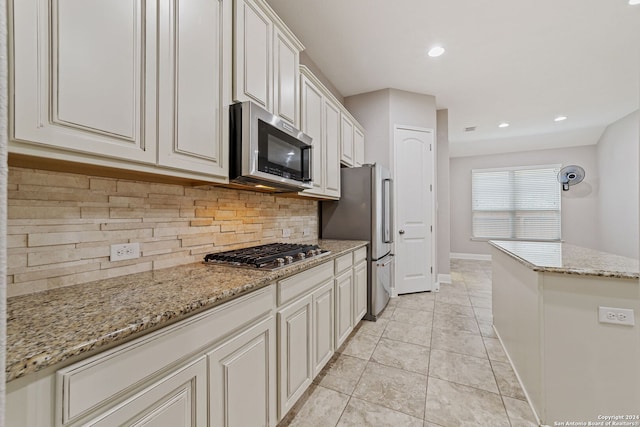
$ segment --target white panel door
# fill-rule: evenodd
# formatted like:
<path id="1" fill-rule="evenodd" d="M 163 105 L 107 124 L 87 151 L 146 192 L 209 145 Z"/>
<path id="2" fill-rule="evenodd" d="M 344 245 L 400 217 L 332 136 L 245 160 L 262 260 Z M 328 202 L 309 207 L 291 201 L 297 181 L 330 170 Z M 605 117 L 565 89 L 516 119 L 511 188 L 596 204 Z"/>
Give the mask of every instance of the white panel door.
<path id="1" fill-rule="evenodd" d="M 276 379 L 275 318 L 271 316 L 236 336 L 209 353 L 209 366 L 210 388 L 209 392 L 211 425 L 224 427 L 271 426 L 276 424 Z"/>
<path id="2" fill-rule="evenodd" d="M 274 69 L 273 73 L 274 83 L 274 114 L 288 121 L 296 127 L 299 127 L 298 118 L 298 96 L 299 54 L 298 50 L 288 38 L 274 26 Z"/>
<path id="3" fill-rule="evenodd" d="M 268 111 L 272 111 L 272 72 L 271 57 L 273 24 L 269 17 L 263 12 L 254 0 L 234 0 L 234 41 L 235 45 L 234 52 L 234 79 L 233 96 L 235 101 L 244 101 L 251 100 Z"/>
<path id="4" fill-rule="evenodd" d="M 173 0 L 160 2 L 161 10 L 159 52 L 159 163 L 162 165 L 224 178 L 228 177 L 227 161 L 228 151 L 228 106 L 230 102 L 229 70 L 231 62 L 231 2 L 219 0 Z"/>
<path id="5" fill-rule="evenodd" d="M 324 102 L 322 93 L 304 74 L 301 78 L 301 104 L 300 108 L 301 112 L 301 130 L 312 138 L 312 170 L 313 188 L 302 192 L 306 194 L 322 195 L 324 191 L 324 187 L 325 175 L 324 170 L 326 153 L 324 141 L 324 135 L 323 114 Z"/>
<path id="6" fill-rule="evenodd" d="M 325 171 L 325 195 L 337 198 L 340 197 L 340 150 L 341 138 L 340 111 L 338 107 L 327 99 L 324 105 L 324 114 L 325 142 L 324 146 L 326 150 L 325 157 L 326 166 Z"/>
<path id="7" fill-rule="evenodd" d="M 311 383 L 313 378 L 312 359 L 312 294 L 309 295 L 289 305 L 278 313 L 279 367 L 279 418 L 283 417 L 289 410 Z"/>
<path id="8" fill-rule="evenodd" d="M 341 157 L 340 159 L 342 163 L 348 166 L 353 166 L 354 162 L 353 137 L 354 126 L 350 118 L 343 114 L 342 113 L 341 120 Z"/>
<path id="9" fill-rule="evenodd" d="M 336 349 L 342 345 L 353 329 L 353 272 L 351 268 L 339 276 L 335 278 L 336 306 Z"/>
<path id="10" fill-rule="evenodd" d="M 396 272 L 395 285 L 398 294 L 433 290 L 433 236 L 432 232 L 434 200 L 433 185 L 434 168 L 433 143 L 433 130 L 427 130 L 396 126 L 394 132 L 394 154 L 395 158 L 394 175 L 396 208 L 395 209 L 396 224 L 395 255 Z"/>
<path id="11" fill-rule="evenodd" d="M 334 322 L 334 291 L 333 280 L 330 280 L 313 293 L 313 377 L 317 376 L 329 360 L 334 353 L 335 347 L 335 343 L 334 339 L 335 335 Z"/>
<path id="12" fill-rule="evenodd" d="M 178 427 L 205 427 L 207 423 L 207 400 L 206 361 L 203 357 L 171 373 L 100 416 L 82 424 L 86 426 L 101 427 L 119 426 L 152 427 L 163 427 L 167 426 Z"/>
<path id="13" fill-rule="evenodd" d="M 13 21 L 11 42 L 13 86 L 12 109 L 14 117 L 11 139 L 104 157 L 118 158 L 147 163 L 156 163 L 156 74 L 156 3 L 139 0 L 126 1 L 96 0 L 89 2 L 82 0 L 15 0 L 13 4 Z"/>

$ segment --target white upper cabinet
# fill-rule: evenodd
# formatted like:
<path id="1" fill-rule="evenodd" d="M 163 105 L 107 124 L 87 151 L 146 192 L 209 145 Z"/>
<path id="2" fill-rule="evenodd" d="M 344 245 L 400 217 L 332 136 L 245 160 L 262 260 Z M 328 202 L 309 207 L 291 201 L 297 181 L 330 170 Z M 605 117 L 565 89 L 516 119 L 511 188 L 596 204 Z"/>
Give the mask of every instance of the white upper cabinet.
<path id="1" fill-rule="evenodd" d="M 362 130 L 356 126 L 354 128 L 354 166 L 357 167 L 364 165 L 364 134 Z"/>
<path id="2" fill-rule="evenodd" d="M 163 0 L 159 2 L 98 0 L 88 2 L 80 0 L 12 0 L 12 31 L 10 35 L 10 47 L 12 59 L 11 104 L 12 123 L 10 151 L 14 153 L 136 171 L 221 182 L 227 182 L 228 106 L 231 102 L 232 0 Z"/>
<path id="3" fill-rule="evenodd" d="M 343 107 L 341 113 L 341 155 L 340 159 L 342 164 L 349 167 L 360 167 L 364 162 L 364 131 L 356 120 Z"/>
<path id="4" fill-rule="evenodd" d="M 232 9 L 230 1 L 216 0 L 175 0 L 160 2 L 160 15 L 169 19 L 160 19 L 159 62 L 159 122 L 159 165 L 219 176 L 223 178 L 227 177 L 228 145 L 228 107 L 231 101 L 229 82 L 231 78 L 231 20 Z"/>
<path id="5" fill-rule="evenodd" d="M 299 52 L 305 48 L 263 0 L 234 0 L 234 7 L 233 99 L 240 102 L 250 100 L 298 127 L 298 107 L 299 103 L 298 78 Z"/>
<path id="6" fill-rule="evenodd" d="M 337 199 L 340 195 L 340 107 L 326 89 L 305 66 L 300 66 L 301 76 L 300 127 L 303 132 L 311 136 L 313 148 L 312 157 L 313 164 L 312 175 L 314 187 L 300 194 L 331 199 Z"/>
<path id="7" fill-rule="evenodd" d="M 155 91 L 156 85 L 156 3 L 133 0 L 128 2 L 68 0 L 64 1 L 32 0 L 13 0 L 13 17 L 10 47 L 12 62 L 12 119 L 11 140 L 28 143 L 20 145 L 13 144 L 10 151 L 36 155 L 42 147 L 54 147 L 96 155 L 155 164 L 156 158 L 155 121 L 156 107 Z"/>

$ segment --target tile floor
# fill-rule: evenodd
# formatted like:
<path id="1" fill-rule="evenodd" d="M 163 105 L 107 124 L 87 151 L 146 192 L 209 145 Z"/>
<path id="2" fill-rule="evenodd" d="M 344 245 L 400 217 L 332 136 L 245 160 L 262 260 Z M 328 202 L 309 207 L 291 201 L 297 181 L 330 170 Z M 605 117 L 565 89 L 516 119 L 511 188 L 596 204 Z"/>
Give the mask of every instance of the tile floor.
<path id="1" fill-rule="evenodd" d="M 376 426 L 457 427 L 465 426 L 484 427 L 522 427 L 537 426 L 517 380 L 491 325 L 491 262 L 454 260 L 451 266 L 452 283 L 442 285 L 439 293 L 421 293 L 405 295 L 392 299 L 378 322 L 363 321 L 316 379 L 310 388 L 280 424 L 280 426 Z"/>

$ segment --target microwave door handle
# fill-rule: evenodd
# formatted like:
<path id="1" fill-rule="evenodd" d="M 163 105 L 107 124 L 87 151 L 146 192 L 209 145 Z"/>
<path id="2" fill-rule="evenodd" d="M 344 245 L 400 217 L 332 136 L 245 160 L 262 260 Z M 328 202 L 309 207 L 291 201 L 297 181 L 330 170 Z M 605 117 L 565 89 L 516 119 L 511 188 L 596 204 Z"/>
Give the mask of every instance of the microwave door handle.
<path id="1" fill-rule="evenodd" d="M 392 196 L 393 198 L 392 189 L 392 180 L 387 178 L 383 180 L 382 197 L 382 211 L 383 243 L 393 243 L 393 235 L 392 226 L 393 222 L 392 211 Z"/>
<path id="2" fill-rule="evenodd" d="M 303 148 L 302 149 L 302 162 L 303 166 L 305 164 L 304 159 L 305 153 L 308 151 L 309 160 L 308 165 L 309 165 L 308 172 L 308 176 L 303 176 L 302 182 L 312 182 L 313 180 L 312 174 L 313 164 L 313 146 L 309 145 Z"/>

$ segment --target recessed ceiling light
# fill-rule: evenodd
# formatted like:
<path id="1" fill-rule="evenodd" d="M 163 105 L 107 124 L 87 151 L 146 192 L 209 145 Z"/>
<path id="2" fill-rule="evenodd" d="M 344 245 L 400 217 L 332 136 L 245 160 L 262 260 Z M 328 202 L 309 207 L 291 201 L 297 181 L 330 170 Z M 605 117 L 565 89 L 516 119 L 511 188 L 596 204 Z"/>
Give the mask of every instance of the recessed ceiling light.
<path id="1" fill-rule="evenodd" d="M 503 122 L 498 125 L 499 128 L 504 128 L 509 127 L 510 124 L 506 122 Z"/>
<path id="2" fill-rule="evenodd" d="M 636 5 L 640 4 L 640 0 L 629 0 L 629 5 Z"/>
<path id="3" fill-rule="evenodd" d="M 431 57 L 437 57 L 442 55 L 445 51 L 445 49 L 440 46 L 437 46 L 432 48 L 428 51 L 428 55 Z"/>
<path id="4" fill-rule="evenodd" d="M 563 121 L 567 119 L 567 117 L 565 116 L 559 115 L 561 116 L 556 116 L 554 119 L 554 121 L 558 122 Z"/>

